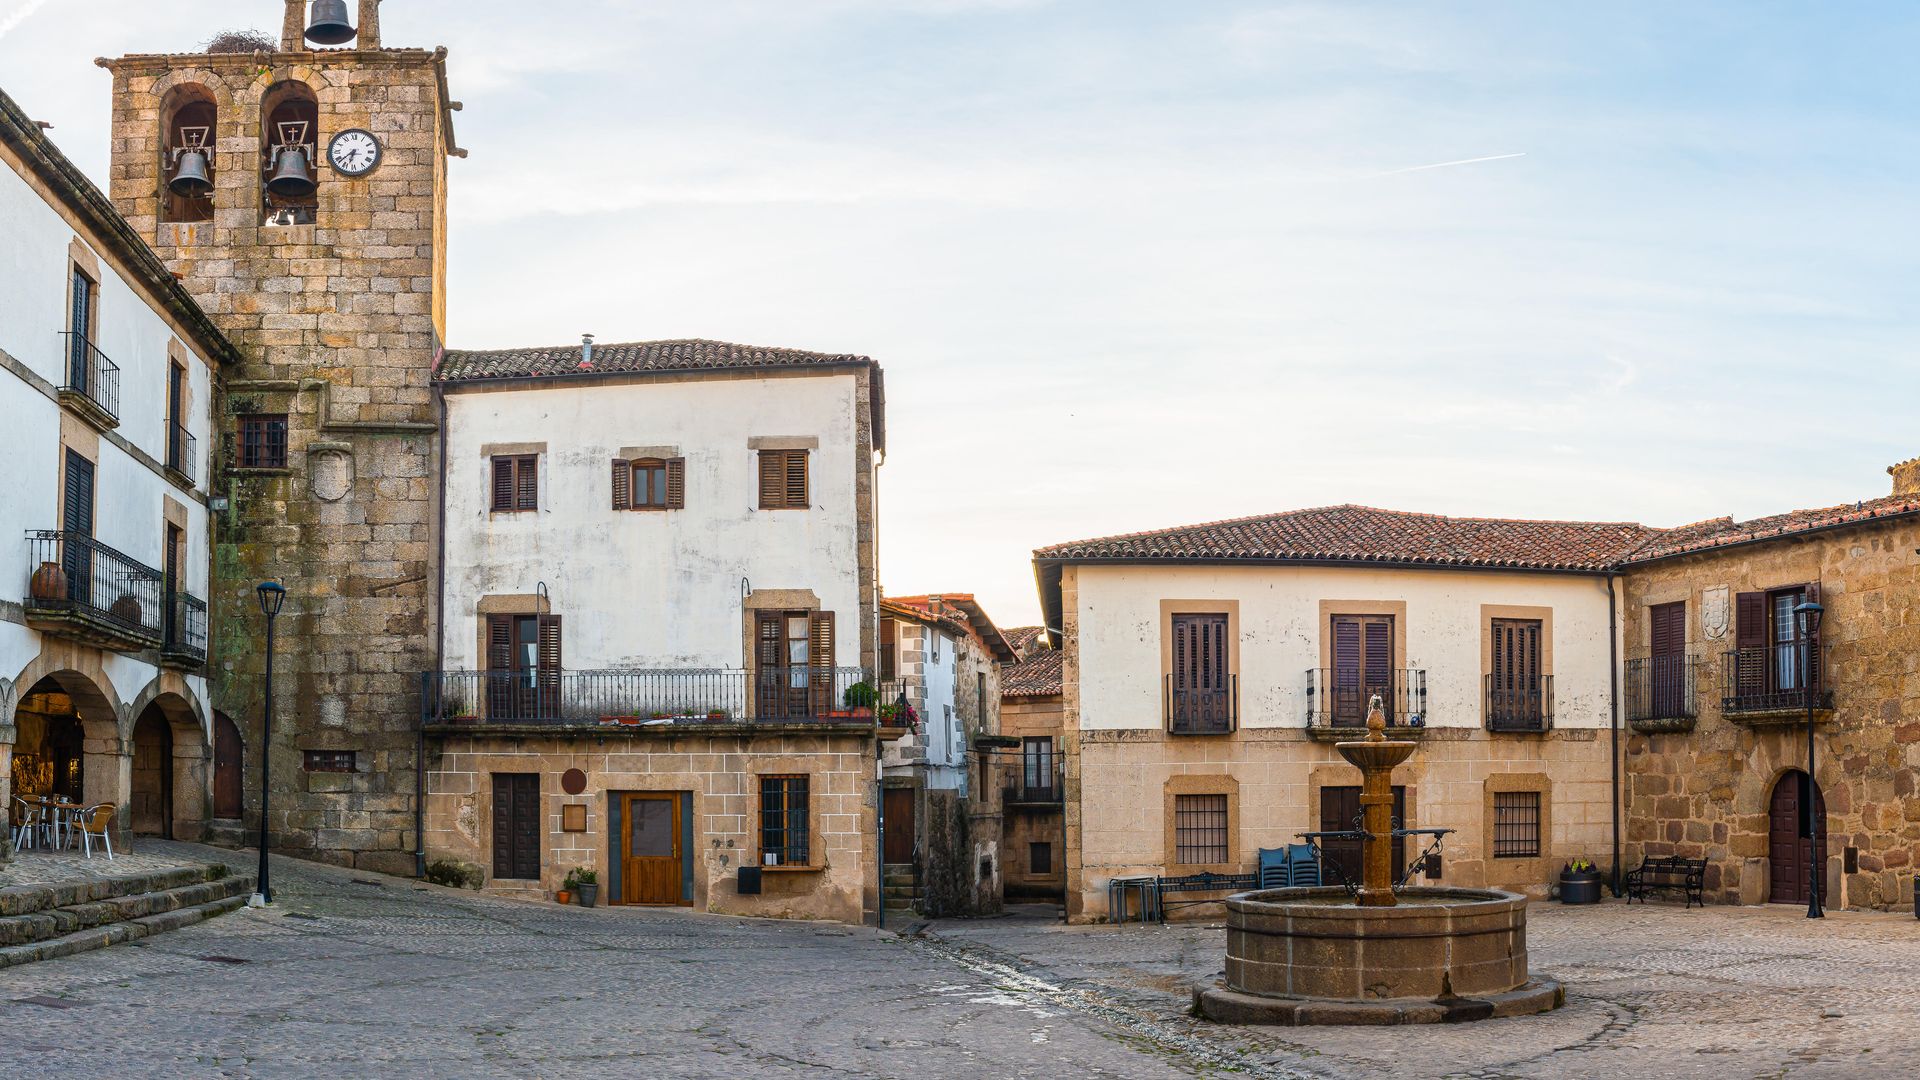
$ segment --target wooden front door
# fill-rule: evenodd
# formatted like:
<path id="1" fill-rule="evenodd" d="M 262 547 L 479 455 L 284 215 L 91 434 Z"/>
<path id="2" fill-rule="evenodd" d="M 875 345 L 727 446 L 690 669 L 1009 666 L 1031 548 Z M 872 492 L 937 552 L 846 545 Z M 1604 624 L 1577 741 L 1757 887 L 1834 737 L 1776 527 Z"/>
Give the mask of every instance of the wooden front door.
<path id="1" fill-rule="evenodd" d="M 493 878 L 539 880 L 541 863 L 539 791 L 538 774 L 497 774 L 493 775 Z"/>
<path id="2" fill-rule="evenodd" d="M 1826 813 L 1823 796 L 1815 789 L 1811 827 L 1802 812 L 1807 778 L 1806 773 L 1797 770 L 1784 773 L 1773 790 L 1769 811 L 1770 903 L 1806 903 L 1817 881 L 1811 863 L 1825 868 L 1827 856 Z"/>
<path id="3" fill-rule="evenodd" d="M 623 809 L 622 864 L 622 903 L 642 905 L 676 905 L 682 902 L 682 836 L 681 799 L 677 793 L 652 792 L 626 795 Z"/>
<path id="4" fill-rule="evenodd" d="M 241 817 L 243 801 L 243 752 L 241 739 L 236 724 L 224 713 L 216 711 L 213 798 L 212 816 L 221 819 L 236 819 Z"/>
<path id="5" fill-rule="evenodd" d="M 1361 788 L 1357 786 L 1339 786 L 1321 788 L 1320 831 L 1343 831 L 1360 829 L 1361 806 L 1360 801 Z M 1323 841 L 1321 846 L 1328 862 L 1337 865 L 1348 881 L 1357 885 L 1363 880 L 1362 844 L 1357 840 Z M 1395 785 L 1392 789 L 1394 798 L 1393 815 L 1397 827 L 1406 827 L 1405 786 Z M 1405 838 L 1394 838 L 1392 846 L 1392 861 L 1396 878 L 1406 869 Z M 1326 884 L 1338 883 L 1330 872 L 1325 879 Z"/>
<path id="6" fill-rule="evenodd" d="M 883 861 L 890 864 L 909 864 L 914 862 L 915 834 L 915 790 L 907 787 L 894 787 L 884 789 L 885 833 L 883 851 Z"/>

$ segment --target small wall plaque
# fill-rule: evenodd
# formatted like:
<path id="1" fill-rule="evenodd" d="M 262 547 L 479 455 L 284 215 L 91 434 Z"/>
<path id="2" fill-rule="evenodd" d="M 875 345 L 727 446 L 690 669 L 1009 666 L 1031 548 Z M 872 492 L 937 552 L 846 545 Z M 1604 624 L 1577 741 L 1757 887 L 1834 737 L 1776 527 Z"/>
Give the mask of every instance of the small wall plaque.
<path id="1" fill-rule="evenodd" d="M 562 807 L 562 826 L 563 832 L 576 833 L 587 831 L 587 806 L 580 804 L 569 804 Z"/>
<path id="2" fill-rule="evenodd" d="M 563 789 L 568 795 L 580 795 L 585 791 L 587 780 L 586 774 L 578 768 L 570 768 L 564 772 L 561 781 Z"/>

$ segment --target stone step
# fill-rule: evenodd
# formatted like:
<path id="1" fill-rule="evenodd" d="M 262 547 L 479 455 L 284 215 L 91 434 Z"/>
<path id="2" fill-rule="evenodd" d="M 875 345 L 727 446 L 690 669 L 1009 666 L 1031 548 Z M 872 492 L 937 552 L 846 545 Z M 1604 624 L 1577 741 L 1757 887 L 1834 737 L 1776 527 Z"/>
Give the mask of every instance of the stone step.
<path id="1" fill-rule="evenodd" d="M 21 914 L 0 916 L 0 951 L 9 951 L 72 936 L 87 931 L 164 916 L 180 910 L 220 904 L 232 900 L 242 904 L 253 889 L 252 875 L 232 874 L 209 881 L 203 880 L 145 892 L 125 893 L 100 899 L 40 908 Z M 25 960 L 0 962 L 1 966 Z M 61 890 L 67 883 L 50 889 Z"/>
<path id="2" fill-rule="evenodd" d="M 50 883 L 17 885 L 0 889 L 0 916 L 22 915 L 50 908 L 67 907 L 134 894 L 158 892 L 226 877 L 229 872 L 226 867 L 199 865 L 150 872 L 120 874 Z"/>
<path id="3" fill-rule="evenodd" d="M 251 879 L 247 879 L 241 894 L 78 931 L 46 940 L 0 947 L 0 969 L 107 947 L 190 925 L 243 907 L 252 888 Z"/>

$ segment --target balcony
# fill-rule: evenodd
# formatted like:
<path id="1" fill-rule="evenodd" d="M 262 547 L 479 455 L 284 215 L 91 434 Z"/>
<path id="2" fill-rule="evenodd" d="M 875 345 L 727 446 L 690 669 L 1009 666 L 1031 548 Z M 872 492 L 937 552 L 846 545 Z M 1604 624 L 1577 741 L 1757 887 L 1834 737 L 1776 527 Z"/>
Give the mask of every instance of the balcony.
<path id="1" fill-rule="evenodd" d="M 1685 732 L 1694 729 L 1698 714 L 1697 687 L 1700 658 L 1689 653 L 1628 659 L 1626 666 L 1626 719 L 1634 730 L 1647 734 Z"/>
<path id="2" fill-rule="evenodd" d="M 197 439 L 178 423 L 170 421 L 167 425 L 167 441 L 165 459 L 165 469 L 169 478 L 181 486 L 191 489 L 196 482 Z"/>
<path id="3" fill-rule="evenodd" d="M 205 663 L 207 651 L 207 609 L 204 601 L 183 592 L 175 591 L 168 594 L 160 653 L 161 663 L 166 666 L 187 669 L 197 669 Z"/>
<path id="4" fill-rule="evenodd" d="M 1504 733 L 1543 733 L 1551 729 L 1553 714 L 1553 676 L 1521 676 L 1492 674 L 1485 676 L 1485 720 L 1488 731 Z"/>
<path id="5" fill-rule="evenodd" d="M 117 427 L 119 402 L 119 368 L 84 336 L 73 332 L 63 332 L 66 382 L 57 388 L 60 402 L 102 430 Z"/>
<path id="6" fill-rule="evenodd" d="M 1824 648 L 1816 635 L 1810 650 L 1798 639 L 1766 646 L 1730 649 L 1723 656 L 1721 675 L 1723 715 L 1731 721 L 1749 724 L 1787 724 L 1805 719 L 1810 700 L 1817 720 L 1831 715 L 1834 695 L 1828 680 Z"/>
<path id="7" fill-rule="evenodd" d="M 1021 758 L 1012 763 L 1012 767 L 1020 771 L 1014 782 L 1002 788 L 1002 802 L 1005 807 L 1023 807 L 1035 809 L 1058 809 L 1064 802 L 1064 785 L 1060 764 L 1056 761 L 1049 766 L 1043 759 L 1028 760 Z"/>
<path id="8" fill-rule="evenodd" d="M 156 648 L 164 643 L 163 579 L 160 573 L 89 537 L 60 531 L 28 531 L 30 576 L 24 606 L 27 624 L 42 631 L 113 649 Z"/>
<path id="9" fill-rule="evenodd" d="M 873 685 L 869 669 L 853 667 L 791 668 L 770 672 L 723 669 L 426 672 L 422 674 L 422 721 L 429 726 L 529 727 L 607 730 L 758 725 L 844 725 L 906 727 L 912 718 L 898 715 L 899 684 Z"/>
<path id="10" fill-rule="evenodd" d="M 1415 736 L 1424 731 L 1427 711 L 1426 672 L 1422 669 L 1390 669 L 1366 671 L 1356 668 L 1313 668 L 1306 671 L 1307 727 L 1309 735 L 1317 740 L 1334 741 L 1365 737 L 1367 715 L 1372 697 L 1379 696 L 1387 724 L 1397 737 Z"/>
<path id="11" fill-rule="evenodd" d="M 1163 712 L 1169 733 L 1181 735 L 1228 734 L 1237 729 L 1237 675 L 1223 676 L 1224 685 L 1210 688 L 1176 688 L 1171 675 L 1163 675 Z"/>

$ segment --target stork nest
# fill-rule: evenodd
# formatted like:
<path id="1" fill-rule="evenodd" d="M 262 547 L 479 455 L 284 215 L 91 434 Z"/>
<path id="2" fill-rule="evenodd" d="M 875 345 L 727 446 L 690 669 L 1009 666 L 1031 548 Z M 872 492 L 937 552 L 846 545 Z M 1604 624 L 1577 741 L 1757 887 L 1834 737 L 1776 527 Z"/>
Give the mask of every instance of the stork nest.
<path id="1" fill-rule="evenodd" d="M 219 33 L 204 44 L 204 52 L 211 54 L 248 54 L 260 51 L 271 52 L 278 51 L 278 39 L 258 30 L 230 30 Z"/>

